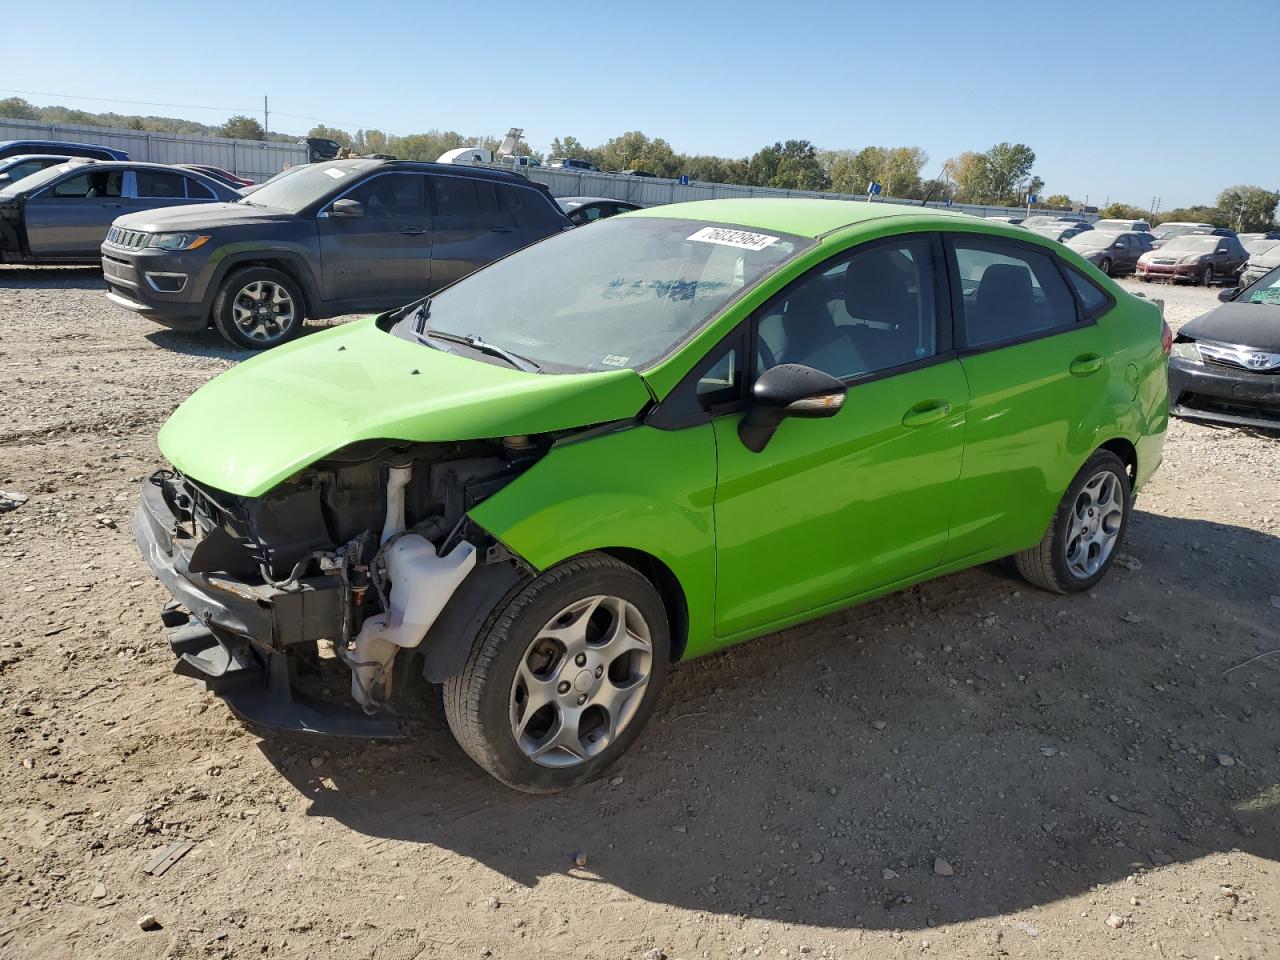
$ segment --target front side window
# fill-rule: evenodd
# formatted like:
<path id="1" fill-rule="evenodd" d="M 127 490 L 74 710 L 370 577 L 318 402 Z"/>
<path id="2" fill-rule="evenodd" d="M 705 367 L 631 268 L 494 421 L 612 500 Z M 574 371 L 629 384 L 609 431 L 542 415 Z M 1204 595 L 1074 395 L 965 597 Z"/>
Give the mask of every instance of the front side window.
<path id="1" fill-rule="evenodd" d="M 843 379 L 875 373 L 931 357 L 937 353 L 936 275 L 939 267 L 933 239 L 919 236 L 844 255 L 833 265 L 824 265 L 767 305 L 758 319 L 757 357 L 759 370 L 783 363 L 804 364 Z"/>
<path id="2" fill-rule="evenodd" d="M 643 369 L 665 356 L 719 313 L 728 301 L 815 242 L 789 235 L 673 218 L 631 217 L 607 219 L 589 229 L 563 232 L 483 268 L 433 296 L 426 315 L 410 313 L 397 325 L 397 334 L 415 340 L 419 327 L 465 337 L 475 337 L 535 361 L 547 372 Z"/>
<path id="3" fill-rule="evenodd" d="M 1068 327 L 1077 322 L 1076 302 L 1049 254 L 1012 245 L 987 243 L 964 237 L 953 239 L 954 256 L 963 296 L 963 327 L 967 347 L 982 347 Z"/>
<path id="4" fill-rule="evenodd" d="M 50 193 L 56 198 L 74 199 L 118 198 L 122 196 L 123 172 L 116 170 L 91 172 L 72 177 L 55 185 Z"/>
<path id="5" fill-rule="evenodd" d="M 185 178 L 178 174 L 147 169 L 135 170 L 136 195 L 140 198 L 173 199 L 186 197 Z"/>
<path id="6" fill-rule="evenodd" d="M 358 202 L 364 207 L 364 217 L 374 219 L 399 219 L 419 217 L 422 211 L 422 195 L 424 179 L 421 175 L 404 173 L 373 176 L 343 197 Z"/>

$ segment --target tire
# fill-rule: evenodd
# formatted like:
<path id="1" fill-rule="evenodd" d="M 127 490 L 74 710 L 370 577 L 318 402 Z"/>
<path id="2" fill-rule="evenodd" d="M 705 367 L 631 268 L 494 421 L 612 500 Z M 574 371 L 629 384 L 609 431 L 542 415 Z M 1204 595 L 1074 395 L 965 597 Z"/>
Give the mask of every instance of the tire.
<path id="1" fill-rule="evenodd" d="M 477 636 L 463 672 L 444 684 L 443 697 L 448 724 L 460 746 L 482 768 L 509 787 L 529 793 L 550 793 L 571 788 L 599 776 L 632 745 L 654 710 L 663 690 L 670 657 L 668 615 L 656 588 L 635 569 L 608 555 L 592 553 L 568 561 L 516 588 L 498 604 Z M 610 654 L 611 636 L 618 637 L 629 652 Z M 621 622 L 628 629 L 612 633 Z"/>
<path id="2" fill-rule="evenodd" d="M 224 280 L 214 300 L 212 314 L 214 326 L 232 344 L 243 349 L 262 350 L 287 342 L 300 332 L 304 321 L 305 302 L 298 284 L 282 271 L 268 267 L 248 267 L 231 272 Z"/>
<path id="3" fill-rule="evenodd" d="M 1212 266 L 1206 266 L 1200 276 L 1200 284 L 1206 288 L 1209 288 L 1212 284 L 1214 277 Z"/>
<path id="4" fill-rule="evenodd" d="M 1017 570 L 1028 582 L 1045 590 L 1061 594 L 1077 593 L 1090 589 L 1105 576 L 1123 542 L 1133 502 L 1130 480 L 1124 464 L 1116 455 L 1106 450 L 1099 450 L 1090 457 L 1071 482 L 1039 544 L 1015 555 Z M 1094 505 L 1096 515 L 1079 510 L 1081 504 L 1099 494 L 1098 479 L 1108 475 L 1115 486 L 1104 509 L 1099 499 Z M 1083 556 L 1077 549 L 1074 531 L 1081 522 L 1089 524 L 1095 533 L 1106 540 L 1095 558 L 1090 544 L 1098 538 L 1083 541 Z M 1118 508 L 1118 520 L 1112 507 Z"/>
<path id="5" fill-rule="evenodd" d="M 1103 258 L 1099 264 L 1099 269 L 1108 277 L 1112 276 L 1112 261 L 1108 258 Z"/>

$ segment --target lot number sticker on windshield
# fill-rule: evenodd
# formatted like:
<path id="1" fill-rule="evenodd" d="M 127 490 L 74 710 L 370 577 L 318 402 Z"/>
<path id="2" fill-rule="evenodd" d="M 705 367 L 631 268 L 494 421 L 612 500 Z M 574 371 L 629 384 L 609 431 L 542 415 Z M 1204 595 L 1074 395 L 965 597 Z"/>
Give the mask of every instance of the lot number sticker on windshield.
<path id="1" fill-rule="evenodd" d="M 774 236 L 720 227 L 704 227 L 688 237 L 689 241 L 697 241 L 725 245 L 747 250 L 760 251 L 775 243 L 779 238 Z"/>
<path id="2" fill-rule="evenodd" d="M 338 168 L 327 168 L 324 172 L 331 177 L 335 179 L 339 179 L 345 176 L 345 171 Z"/>

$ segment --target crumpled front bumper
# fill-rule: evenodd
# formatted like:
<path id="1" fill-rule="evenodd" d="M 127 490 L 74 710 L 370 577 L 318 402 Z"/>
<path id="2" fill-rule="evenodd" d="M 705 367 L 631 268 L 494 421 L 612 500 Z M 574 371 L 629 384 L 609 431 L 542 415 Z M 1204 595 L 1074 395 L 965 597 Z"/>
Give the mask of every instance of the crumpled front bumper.
<path id="1" fill-rule="evenodd" d="M 1178 417 L 1235 425 L 1280 430 L 1280 374 L 1259 373 L 1213 364 L 1199 363 L 1180 357 L 1172 357 L 1168 366 L 1170 412 Z"/>
<path id="2" fill-rule="evenodd" d="M 306 698 L 294 691 L 292 645 L 339 637 L 343 583 L 339 578 L 326 576 L 299 579 L 289 590 L 248 583 L 217 573 L 205 571 L 199 551 L 215 546 L 208 537 L 197 539 L 183 519 L 162 473 L 143 481 L 141 501 L 133 519 L 133 532 L 142 556 L 175 599 L 160 614 L 167 638 L 176 657 L 175 672 L 195 679 L 207 690 L 220 696 L 242 720 L 271 729 L 355 737 L 398 738 L 408 735 L 406 724 L 395 719 L 369 716 L 356 709 Z"/>

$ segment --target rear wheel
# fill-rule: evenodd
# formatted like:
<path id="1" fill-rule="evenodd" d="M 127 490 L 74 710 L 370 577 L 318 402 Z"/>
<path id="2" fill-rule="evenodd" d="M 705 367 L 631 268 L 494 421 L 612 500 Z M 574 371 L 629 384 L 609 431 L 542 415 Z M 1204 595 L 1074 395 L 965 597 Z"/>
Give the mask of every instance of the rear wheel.
<path id="1" fill-rule="evenodd" d="M 1074 478 L 1039 544 L 1014 556 L 1020 574 L 1034 585 L 1056 593 L 1074 593 L 1089 589 L 1104 577 L 1123 541 L 1132 503 L 1131 485 L 1124 463 L 1111 451 L 1099 450 L 1093 454 Z"/>
<path id="2" fill-rule="evenodd" d="M 287 341 L 299 333 L 303 324 L 303 298 L 297 284 L 284 272 L 268 267 L 249 267 L 231 273 L 224 281 L 214 301 L 213 310 L 214 325 L 227 340 L 239 347 L 252 350 L 265 349 Z"/>
<path id="3" fill-rule="evenodd" d="M 501 603 L 478 635 L 464 671 L 444 684 L 444 703 L 449 726 L 463 749 L 486 771 L 513 788 L 532 793 L 547 793 L 566 789 L 596 777 L 623 754 L 639 735 L 661 695 L 669 660 L 670 638 L 665 608 L 654 586 L 632 567 L 604 554 L 587 554 L 547 571 Z"/>

